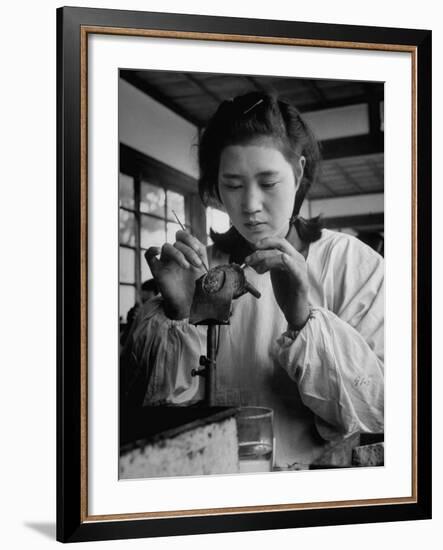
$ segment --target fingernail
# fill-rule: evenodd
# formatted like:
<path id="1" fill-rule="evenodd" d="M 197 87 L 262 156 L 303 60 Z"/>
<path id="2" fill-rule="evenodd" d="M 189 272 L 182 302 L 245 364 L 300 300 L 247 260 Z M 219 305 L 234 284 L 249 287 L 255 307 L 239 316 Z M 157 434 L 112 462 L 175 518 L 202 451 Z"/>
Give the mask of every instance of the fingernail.
<path id="1" fill-rule="evenodd" d="M 247 256 L 244 260 L 245 263 L 248 263 L 250 260 L 250 256 Z"/>

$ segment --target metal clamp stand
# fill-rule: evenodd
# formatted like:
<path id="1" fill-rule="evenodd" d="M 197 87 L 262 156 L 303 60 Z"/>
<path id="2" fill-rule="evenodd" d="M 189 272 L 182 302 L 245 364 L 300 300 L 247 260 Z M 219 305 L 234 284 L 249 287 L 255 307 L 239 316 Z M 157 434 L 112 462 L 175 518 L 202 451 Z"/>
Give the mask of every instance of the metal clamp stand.
<path id="1" fill-rule="evenodd" d="M 207 406 L 211 406 L 215 405 L 216 385 L 216 336 L 217 332 L 215 323 L 207 324 L 207 356 L 202 355 L 199 360 L 200 368 L 192 369 L 191 374 L 193 376 L 202 376 L 205 380 L 205 403 Z"/>
<path id="2" fill-rule="evenodd" d="M 228 324 L 233 300 L 249 292 L 257 298 L 261 295 L 246 279 L 243 269 L 238 264 L 229 264 L 212 268 L 196 282 L 195 291 L 191 308 L 189 322 L 195 325 L 207 325 L 207 356 L 200 356 L 200 367 L 191 371 L 191 376 L 203 376 L 205 380 L 205 393 L 204 404 L 210 406 L 215 405 L 216 387 L 216 380 L 217 326 Z"/>

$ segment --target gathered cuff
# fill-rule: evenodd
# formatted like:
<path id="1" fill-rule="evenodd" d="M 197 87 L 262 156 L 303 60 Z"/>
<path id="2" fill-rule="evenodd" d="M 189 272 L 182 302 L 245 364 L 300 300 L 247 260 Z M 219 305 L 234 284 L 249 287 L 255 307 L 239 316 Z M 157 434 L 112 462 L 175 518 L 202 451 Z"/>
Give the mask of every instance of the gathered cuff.
<path id="1" fill-rule="evenodd" d="M 330 439 L 334 433 L 339 434 L 349 433 L 356 430 L 368 432 L 383 431 L 383 419 L 384 391 L 382 367 L 379 359 L 360 334 L 351 326 L 326 309 L 319 307 L 312 310 L 309 320 L 299 332 L 287 330 L 276 341 L 275 358 L 293 380 L 297 383 L 302 401 L 317 417 L 316 425 L 320 435 L 326 439 Z"/>
<path id="2" fill-rule="evenodd" d="M 293 328 L 289 323 L 286 330 L 282 335 L 282 338 L 286 337 L 293 341 L 294 341 L 301 332 L 304 331 L 307 326 L 311 320 L 315 318 L 316 314 L 316 308 L 312 307 L 311 306 L 309 315 L 306 321 L 302 327 L 298 329 Z"/>
<path id="3" fill-rule="evenodd" d="M 180 328 L 184 329 L 189 326 L 189 318 L 185 318 L 177 320 L 171 319 L 167 316 L 164 310 L 164 304 L 162 296 L 156 296 L 144 304 L 142 310 L 139 314 L 139 322 L 144 323 L 142 322 L 155 318 L 157 325 L 162 325 L 168 328 Z"/>
<path id="4" fill-rule="evenodd" d="M 185 318 L 177 320 L 173 319 L 170 319 L 165 313 L 163 307 L 161 308 L 161 312 L 159 315 L 160 320 L 165 321 L 169 327 L 185 328 L 185 327 L 189 326 L 189 318 Z"/>

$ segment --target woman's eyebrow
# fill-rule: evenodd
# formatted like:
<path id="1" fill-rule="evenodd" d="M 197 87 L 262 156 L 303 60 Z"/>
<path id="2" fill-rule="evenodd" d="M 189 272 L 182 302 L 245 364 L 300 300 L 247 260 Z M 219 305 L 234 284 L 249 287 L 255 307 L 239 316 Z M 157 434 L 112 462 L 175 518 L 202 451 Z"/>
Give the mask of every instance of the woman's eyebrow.
<path id="1" fill-rule="evenodd" d="M 221 174 L 221 177 L 227 179 L 240 179 L 243 177 L 239 174 L 231 173 L 225 173 Z"/>
<path id="2" fill-rule="evenodd" d="M 265 170 L 255 173 L 255 177 L 267 177 L 278 176 L 280 172 L 273 170 Z M 222 172 L 221 177 L 227 179 L 242 179 L 243 176 L 241 174 L 229 173 L 223 173 Z"/>
<path id="3" fill-rule="evenodd" d="M 265 176 L 263 177 L 275 176 L 279 175 L 279 172 L 274 170 L 265 170 L 257 173 L 256 172 L 256 176 Z"/>

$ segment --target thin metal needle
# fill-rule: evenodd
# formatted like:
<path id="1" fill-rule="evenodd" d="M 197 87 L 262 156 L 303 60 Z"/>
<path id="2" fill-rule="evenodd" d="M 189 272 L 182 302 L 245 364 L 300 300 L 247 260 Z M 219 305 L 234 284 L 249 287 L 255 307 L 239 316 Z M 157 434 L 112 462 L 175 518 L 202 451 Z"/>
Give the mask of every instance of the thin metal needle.
<path id="1" fill-rule="evenodd" d="M 179 219 L 176 213 L 173 209 L 171 209 L 178 223 L 182 229 L 183 231 L 187 232 L 187 231 L 184 225 Z M 201 261 L 203 266 L 208 273 L 210 271 L 202 259 L 200 258 Z"/>

